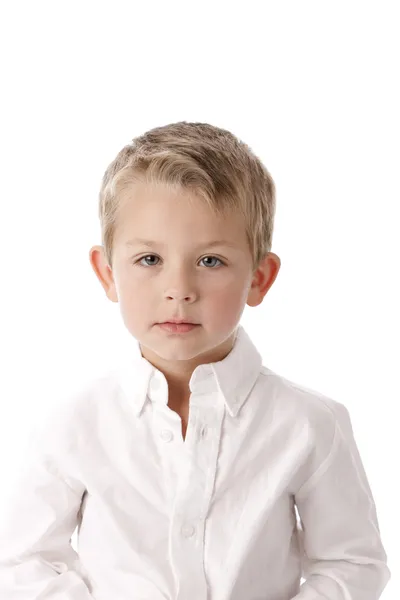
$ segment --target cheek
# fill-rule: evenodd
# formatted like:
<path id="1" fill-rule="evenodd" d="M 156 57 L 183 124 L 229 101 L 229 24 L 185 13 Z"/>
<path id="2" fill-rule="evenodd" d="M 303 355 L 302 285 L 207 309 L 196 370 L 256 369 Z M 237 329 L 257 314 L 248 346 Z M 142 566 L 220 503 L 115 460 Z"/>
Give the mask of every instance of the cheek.
<path id="1" fill-rule="evenodd" d="M 121 311 L 133 315 L 141 314 L 149 309 L 151 296 L 149 288 L 141 284 L 137 279 L 132 277 L 130 278 L 121 278 L 119 285 L 119 302 Z"/>
<path id="2" fill-rule="evenodd" d="M 240 316 L 246 303 L 247 297 L 247 292 L 243 283 L 238 277 L 237 279 L 204 297 L 204 301 L 207 305 L 208 309 L 208 314 L 213 316 L 212 320 L 225 322 L 232 321 Z"/>

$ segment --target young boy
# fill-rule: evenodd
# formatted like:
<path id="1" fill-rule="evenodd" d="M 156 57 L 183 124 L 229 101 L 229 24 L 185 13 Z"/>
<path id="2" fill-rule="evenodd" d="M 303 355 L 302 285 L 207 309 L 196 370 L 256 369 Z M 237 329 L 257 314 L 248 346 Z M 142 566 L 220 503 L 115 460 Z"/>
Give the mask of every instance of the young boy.
<path id="1" fill-rule="evenodd" d="M 390 577 L 372 493 L 357 449 L 347 409 L 338 402 L 293 383 L 262 364 L 261 355 L 239 322 L 245 305 L 259 306 L 279 273 L 280 258 L 271 251 L 276 192 L 270 174 L 250 148 L 227 131 L 206 124 L 181 122 L 153 129 L 123 148 L 105 172 L 100 193 L 100 216 L 103 245 L 90 249 L 90 262 L 109 300 L 119 303 L 123 321 L 132 337 L 132 351 L 125 363 L 101 376 L 60 406 L 42 428 L 2 526 L 0 564 L 0 598 L 6 600 L 323 600 L 378 600 Z M 78 553 L 69 542 L 78 525 Z"/>

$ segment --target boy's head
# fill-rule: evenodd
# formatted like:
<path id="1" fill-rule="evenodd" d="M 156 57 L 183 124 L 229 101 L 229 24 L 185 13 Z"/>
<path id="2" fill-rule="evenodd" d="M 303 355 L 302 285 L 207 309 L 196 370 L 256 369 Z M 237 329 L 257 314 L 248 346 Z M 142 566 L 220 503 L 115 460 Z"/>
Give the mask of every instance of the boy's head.
<path id="1" fill-rule="evenodd" d="M 275 186 L 267 170 L 246 144 L 227 131 L 207 124 L 180 122 L 152 129 L 123 148 L 105 172 L 101 186 L 99 211 L 103 245 L 90 249 L 91 264 L 110 300 L 119 303 L 124 323 L 131 334 L 139 341 L 142 355 L 162 370 L 191 373 L 197 364 L 222 360 L 232 348 L 238 324 L 246 303 L 251 306 L 259 305 L 277 276 L 280 266 L 280 258 L 271 252 L 275 203 Z M 180 334 L 167 333 L 158 323 L 180 318 L 198 324 L 191 332 Z"/>

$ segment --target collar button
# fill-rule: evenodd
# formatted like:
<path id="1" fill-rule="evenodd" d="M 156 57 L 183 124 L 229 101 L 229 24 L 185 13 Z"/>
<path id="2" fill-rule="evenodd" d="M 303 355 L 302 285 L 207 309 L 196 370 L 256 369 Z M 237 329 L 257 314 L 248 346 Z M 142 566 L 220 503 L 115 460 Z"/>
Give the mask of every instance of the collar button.
<path id="1" fill-rule="evenodd" d="M 163 441 L 168 442 L 172 441 L 173 437 L 174 437 L 172 432 L 169 430 L 165 429 L 161 431 L 160 436 Z"/>

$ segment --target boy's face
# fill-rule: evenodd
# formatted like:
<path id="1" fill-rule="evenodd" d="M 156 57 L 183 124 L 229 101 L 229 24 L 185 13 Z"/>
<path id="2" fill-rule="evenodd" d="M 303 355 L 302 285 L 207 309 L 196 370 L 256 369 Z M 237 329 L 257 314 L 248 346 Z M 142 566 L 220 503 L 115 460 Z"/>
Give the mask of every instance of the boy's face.
<path id="1" fill-rule="evenodd" d="M 252 306 L 259 304 L 277 276 L 280 265 L 280 259 L 271 252 L 253 277 L 251 252 L 248 246 L 243 220 L 238 214 L 230 214 L 224 218 L 217 218 L 200 198 L 194 198 L 188 190 L 172 191 L 162 184 L 150 185 L 139 182 L 131 185 L 119 210 L 115 234 L 112 272 L 105 262 L 101 246 L 92 248 L 90 254 L 91 263 L 110 300 L 119 303 L 124 324 L 132 335 L 139 341 L 142 355 L 173 380 L 188 380 L 196 365 L 222 360 L 232 348 L 237 327 L 246 303 Z M 198 324 L 191 332 L 179 334 L 169 333 L 158 325 L 175 317 Z M 151 247 L 144 245 L 138 239 L 151 240 L 155 244 Z M 216 240 L 227 242 L 217 246 L 209 245 Z"/>

